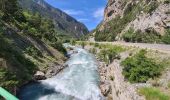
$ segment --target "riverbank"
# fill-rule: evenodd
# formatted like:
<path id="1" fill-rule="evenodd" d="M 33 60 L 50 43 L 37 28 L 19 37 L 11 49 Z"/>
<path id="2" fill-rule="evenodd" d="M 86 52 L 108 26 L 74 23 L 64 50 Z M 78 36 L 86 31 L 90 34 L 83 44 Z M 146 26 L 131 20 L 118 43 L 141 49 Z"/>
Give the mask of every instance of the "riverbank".
<path id="1" fill-rule="evenodd" d="M 67 62 L 65 64 L 69 66 L 70 67 L 65 68 L 62 72 L 51 78 L 47 78 L 49 79 L 38 81 L 41 83 L 35 84 L 30 84 L 21 89 L 19 96 L 19 99 L 30 100 L 34 99 L 53 100 L 71 100 L 75 99 L 82 100 L 104 100 L 104 99 L 101 93 L 98 84 L 99 86 L 99 77 L 97 69 L 97 64 L 96 60 L 93 55 L 92 55 L 85 50 L 80 48 L 75 47 L 73 52 L 69 55 L 71 55 Z"/>
<path id="2" fill-rule="evenodd" d="M 168 95 L 169 91 L 168 85 L 170 82 L 169 75 L 170 71 L 168 66 L 169 66 L 170 56 L 168 53 L 156 50 L 149 49 L 145 48 L 147 51 L 147 52 L 146 56 L 150 58 L 155 60 L 158 64 L 159 63 L 163 62 L 164 69 L 165 70 L 161 72 L 161 76 L 159 78 L 153 79 L 148 80 L 146 83 L 133 83 L 133 84 L 127 81 L 127 79 L 125 79 L 123 73 L 122 75 L 123 68 L 120 64 L 123 60 L 130 56 L 134 55 L 142 49 L 143 48 L 137 47 L 133 47 L 127 46 L 124 48 L 129 48 L 124 51 L 119 53 L 119 59 L 115 59 L 109 64 L 107 64 L 101 60 L 100 59 L 97 55 L 100 51 L 100 50 L 103 45 L 104 44 L 92 43 L 85 43 L 87 44 L 83 47 L 87 50 L 91 52 L 92 51 L 96 51 L 94 52 L 93 52 L 98 60 L 99 66 L 100 79 L 101 83 L 100 86 L 102 93 L 106 98 L 108 100 L 147 100 L 145 97 L 146 94 L 141 94 L 141 92 L 138 92 L 146 88 L 154 88 L 158 91 L 157 92 L 165 94 L 163 95 Z M 157 95 L 153 95 L 155 96 L 156 96 L 157 99 Z M 106 48 L 104 47 L 104 49 L 108 49 Z M 147 92 L 147 89 L 146 90 L 145 92 Z M 153 96 L 152 95 L 148 95 L 151 96 Z"/>
<path id="3" fill-rule="evenodd" d="M 36 84 L 40 84 L 40 81 L 42 81 L 53 77 L 60 73 L 66 68 L 69 66 L 65 64 L 69 57 L 70 56 L 66 55 L 65 54 L 64 59 L 56 60 L 57 59 L 52 59 L 52 60 L 49 58 L 50 59 L 48 63 L 47 61 L 48 65 L 47 67 L 44 67 L 36 71 L 36 72 L 33 76 L 32 74 L 32 78 L 29 80 L 25 82 L 19 86 L 18 87 L 16 90 L 15 95 L 19 96 L 18 95 L 20 91 L 21 90 L 25 87 L 29 85 Z M 67 52 L 69 52 L 73 49 L 67 49 Z"/>
<path id="4" fill-rule="evenodd" d="M 120 66 L 120 62 L 129 56 L 130 51 L 128 50 L 121 53 L 120 54 L 120 59 L 115 59 L 108 64 L 105 63 L 107 62 L 103 62 L 97 55 L 101 50 L 102 49 L 96 48 L 97 49 L 96 52 L 95 56 L 99 64 L 98 68 L 100 76 L 100 88 L 102 93 L 106 98 L 106 100 L 145 100 L 144 97 L 140 96 L 137 92 L 137 87 L 142 87 L 147 86 L 146 84 L 142 84 L 138 85 L 139 84 L 133 85 L 135 84 L 130 84 L 129 82 L 125 81 L 124 76 L 122 74 L 122 67 Z M 84 48 L 89 51 L 93 48 L 94 48 L 94 46 L 86 45 Z"/>
<path id="5" fill-rule="evenodd" d="M 113 81 L 114 77 L 112 74 L 112 67 L 107 64 L 105 63 L 107 62 L 102 61 L 97 55 L 98 52 L 99 54 L 100 50 L 99 48 L 96 48 L 96 54 L 94 54 L 95 58 L 97 59 L 98 65 L 98 72 L 100 76 L 100 85 L 99 85 L 101 92 L 105 98 L 106 100 L 110 100 L 114 99 L 112 97 L 112 92 L 111 81 Z M 91 45 L 87 45 L 83 47 L 85 48 L 84 49 L 92 53 L 91 50 L 95 47 Z M 80 46 L 79 44 L 78 46 Z"/>
<path id="6" fill-rule="evenodd" d="M 99 71 L 101 79 L 101 83 L 100 86 L 102 94 L 108 99 L 106 100 L 144 100 L 144 98 L 140 96 L 139 95 L 137 92 L 137 88 L 131 84 L 129 82 L 125 81 L 124 76 L 122 74 L 122 67 L 120 66 L 120 62 L 122 59 L 122 58 L 120 60 L 116 59 L 108 65 L 103 62 L 99 61 L 100 65 L 99 63 Z M 122 55 L 124 56 L 129 55 L 125 53 L 123 54 L 121 54 L 121 58 L 122 56 Z M 144 86 L 144 84 L 141 84 L 141 86 Z"/>

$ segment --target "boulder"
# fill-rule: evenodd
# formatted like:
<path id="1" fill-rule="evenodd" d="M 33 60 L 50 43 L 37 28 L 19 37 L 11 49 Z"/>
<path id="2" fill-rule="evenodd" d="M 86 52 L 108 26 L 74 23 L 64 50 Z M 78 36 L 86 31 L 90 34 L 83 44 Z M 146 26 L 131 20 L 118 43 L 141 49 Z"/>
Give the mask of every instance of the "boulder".
<path id="1" fill-rule="evenodd" d="M 41 71 L 37 71 L 34 75 L 34 80 L 42 80 L 46 79 L 45 74 Z"/>
<path id="2" fill-rule="evenodd" d="M 54 65 L 50 67 L 46 72 L 45 76 L 48 78 L 50 78 L 56 75 L 57 74 L 66 67 L 69 65 Z"/>

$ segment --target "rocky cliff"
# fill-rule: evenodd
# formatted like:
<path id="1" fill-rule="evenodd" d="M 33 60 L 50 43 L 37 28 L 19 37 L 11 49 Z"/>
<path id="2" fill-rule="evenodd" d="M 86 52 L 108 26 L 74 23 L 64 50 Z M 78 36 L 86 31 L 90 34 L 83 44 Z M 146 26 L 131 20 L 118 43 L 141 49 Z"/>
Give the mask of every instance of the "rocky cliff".
<path id="1" fill-rule="evenodd" d="M 62 33 L 63 33 L 72 37 L 77 37 L 77 38 L 84 35 L 88 33 L 88 30 L 86 26 L 80 22 L 79 22 L 75 19 L 62 11 L 59 9 L 53 7 L 47 3 L 43 0 L 20 0 L 20 3 L 22 7 L 28 10 L 29 9 L 31 11 L 40 13 L 41 15 L 45 17 L 53 20 L 55 25 L 56 29 Z"/>
<path id="2" fill-rule="evenodd" d="M 100 40 L 100 39 L 109 41 L 118 40 L 123 40 L 123 34 L 125 34 L 129 29 L 133 29 L 134 32 L 138 31 L 137 32 L 142 34 L 147 35 L 151 34 L 152 36 L 159 37 L 163 36 L 166 32 L 166 31 L 170 26 L 170 0 L 109 0 L 107 5 L 105 9 L 104 15 L 104 19 L 97 29 L 95 38 L 97 39 L 95 40 Z M 100 38 L 103 36 L 100 34 L 105 34 L 104 38 Z M 108 38 L 111 37 L 113 38 Z M 143 42 L 145 41 L 140 41 Z"/>

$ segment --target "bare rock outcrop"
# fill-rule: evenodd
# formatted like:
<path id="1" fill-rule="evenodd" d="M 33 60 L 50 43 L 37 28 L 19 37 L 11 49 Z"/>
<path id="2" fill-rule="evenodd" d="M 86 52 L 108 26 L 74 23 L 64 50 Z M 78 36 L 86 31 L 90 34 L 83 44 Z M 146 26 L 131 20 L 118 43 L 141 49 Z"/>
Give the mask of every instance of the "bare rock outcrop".
<path id="1" fill-rule="evenodd" d="M 136 19 L 127 25 L 126 29 L 125 27 L 126 30 L 130 28 L 131 27 L 136 30 L 141 30 L 143 32 L 149 28 L 153 28 L 156 31 L 162 35 L 164 35 L 165 32 L 164 32 L 166 28 L 170 27 L 170 12 L 168 15 L 168 13 L 170 10 L 170 4 L 161 4 L 152 14 L 148 14 L 141 12 L 143 13 L 138 16 L 137 17 Z"/>
<path id="2" fill-rule="evenodd" d="M 116 34 L 118 39 L 117 40 L 130 28 L 132 28 L 136 31 L 139 30 L 143 32 L 147 32 L 148 29 L 153 29 L 161 35 L 164 35 L 167 28 L 170 28 L 170 3 L 165 1 L 166 0 L 142 0 L 144 1 L 138 0 L 108 0 L 108 3 L 105 9 L 104 14 L 104 19 L 97 29 L 102 32 L 102 31 L 107 30 L 113 30 L 111 29 L 116 27 L 114 26 L 113 28 L 111 23 L 117 23 L 115 19 L 114 21 L 112 20 L 118 17 L 122 18 L 127 14 L 129 14 L 131 9 L 135 10 L 135 6 L 138 11 L 134 11 L 133 14 L 135 15 L 130 14 L 135 17 L 134 18 L 126 17 L 127 22 L 121 23 L 123 28 L 121 29 L 119 33 L 113 33 L 111 34 Z M 112 31 L 107 32 L 110 34 Z M 120 28 L 119 26 L 118 28 Z M 128 13 L 127 12 L 128 10 Z M 119 24 L 119 21 L 118 22 Z"/>
<path id="3" fill-rule="evenodd" d="M 108 21 L 114 18 L 118 15 L 122 15 L 123 13 L 123 8 L 124 0 L 109 0 L 109 1 L 105 9 L 104 14 L 104 21 Z"/>

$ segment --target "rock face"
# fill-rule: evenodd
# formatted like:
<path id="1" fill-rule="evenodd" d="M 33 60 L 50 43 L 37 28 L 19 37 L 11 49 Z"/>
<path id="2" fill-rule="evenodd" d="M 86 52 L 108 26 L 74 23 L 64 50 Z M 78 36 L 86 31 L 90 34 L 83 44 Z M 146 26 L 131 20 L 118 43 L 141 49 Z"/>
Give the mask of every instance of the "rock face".
<path id="1" fill-rule="evenodd" d="M 47 3 L 46 4 L 45 0 L 20 0 L 20 5 L 21 3 L 22 8 L 29 9 L 31 11 L 40 13 L 41 15 L 45 17 L 53 20 L 56 28 L 57 29 L 61 32 L 66 34 L 72 37 L 77 37 L 77 38 L 86 34 L 89 32 L 86 26 L 83 24 L 79 22 L 75 19 L 62 11 L 59 9 L 53 7 Z"/>
<path id="2" fill-rule="evenodd" d="M 110 20 L 114 18 L 118 15 L 122 15 L 123 13 L 123 4 L 124 0 L 109 0 L 104 12 L 104 22 L 110 21 Z"/>
<path id="3" fill-rule="evenodd" d="M 136 30 L 140 30 L 144 32 L 146 29 L 151 28 L 155 29 L 156 31 L 162 35 L 164 34 L 165 28 L 166 28 L 170 27 L 170 14 L 167 14 L 168 11 L 170 11 L 170 4 L 161 4 L 152 14 L 148 14 L 144 13 L 140 14 L 135 20 L 130 23 L 129 24 L 127 27 L 127 28 L 132 27 Z"/>
<path id="4" fill-rule="evenodd" d="M 122 36 L 119 34 L 124 34 L 129 28 L 133 28 L 135 31 L 139 30 L 143 32 L 146 32 L 146 30 L 151 28 L 153 29 L 161 35 L 164 35 L 165 31 L 165 29 L 170 28 L 170 2 L 166 0 L 108 0 L 108 3 L 105 9 L 104 15 L 104 19 L 97 29 L 97 30 L 105 32 L 106 36 L 108 33 L 108 38 L 110 34 L 114 34 L 118 37 Z M 114 32 L 110 30 L 115 30 L 117 29 L 119 30 Z M 112 25 L 118 25 L 117 27 Z M 122 23 L 122 19 L 124 18 L 123 22 Z M 101 34 L 105 34 L 103 33 L 101 33 Z"/>

